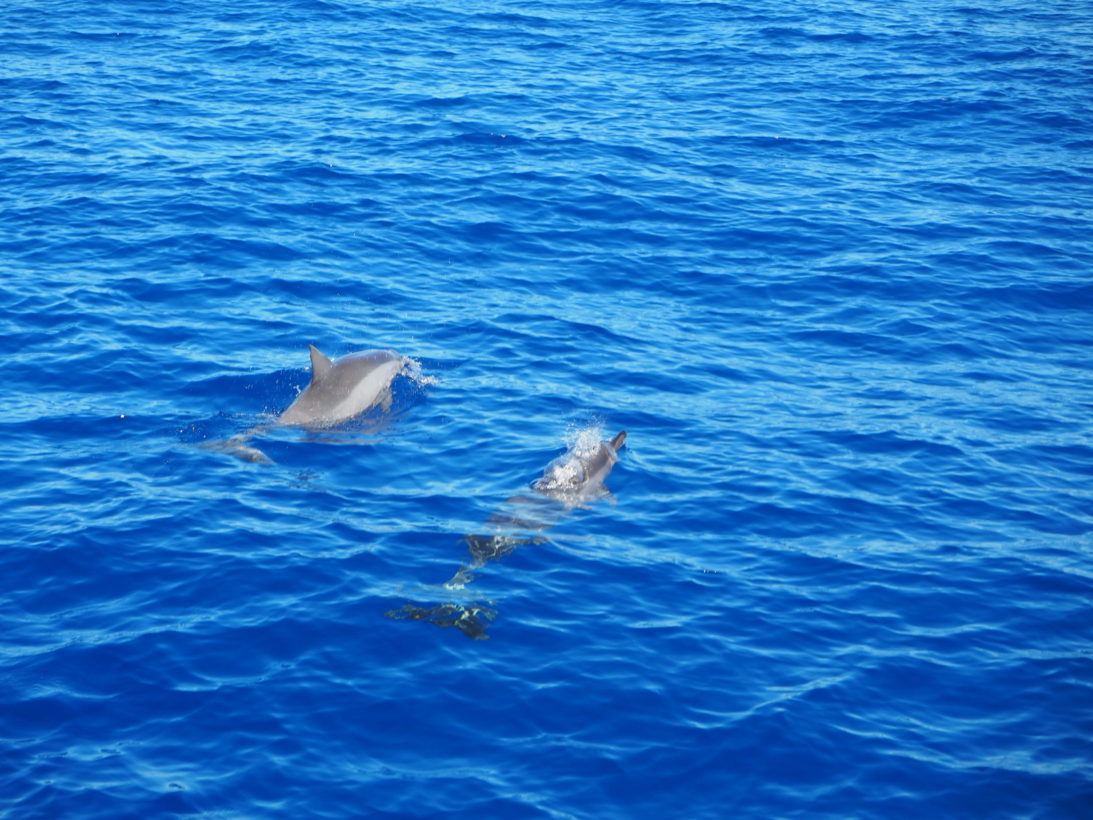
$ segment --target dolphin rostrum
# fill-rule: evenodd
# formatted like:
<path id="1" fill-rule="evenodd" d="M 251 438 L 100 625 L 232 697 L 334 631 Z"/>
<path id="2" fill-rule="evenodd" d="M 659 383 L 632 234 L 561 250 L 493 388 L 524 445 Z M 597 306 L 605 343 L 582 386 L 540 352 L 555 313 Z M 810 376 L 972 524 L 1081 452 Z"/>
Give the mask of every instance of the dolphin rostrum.
<path id="1" fill-rule="evenodd" d="M 327 428 L 355 417 L 377 405 L 389 409 L 391 402 L 391 383 L 412 361 L 391 350 L 371 350 L 353 353 L 332 360 L 313 345 L 309 345 L 312 371 L 310 382 L 291 405 L 275 420 L 274 424 L 299 426 L 309 429 Z M 229 453 L 244 460 L 260 463 L 272 463 L 270 458 L 247 442 L 267 429 L 270 425 L 259 425 L 226 441 L 211 443 L 205 446 Z"/>
<path id="2" fill-rule="evenodd" d="M 607 492 L 603 482 L 619 459 L 618 452 L 625 442 L 628 433 L 621 431 L 607 442 L 597 438 L 589 445 L 585 434 L 564 454 L 550 463 L 540 478 L 533 483 L 534 495 L 513 497 L 506 501 L 501 511 L 491 515 L 487 522 L 496 533 L 491 535 L 468 534 L 464 537 L 473 560 L 467 565 L 460 567 L 444 587 L 450 590 L 461 589 L 474 578 L 471 571 L 513 552 L 517 546 L 546 541 L 542 535 L 527 535 L 527 533 L 540 533 L 552 527 L 572 509 Z M 388 611 L 386 616 L 398 619 L 425 620 L 443 627 L 454 626 L 474 640 L 487 639 L 486 629 L 497 613 L 486 606 L 445 603 L 426 608 L 407 603 L 401 609 Z"/>

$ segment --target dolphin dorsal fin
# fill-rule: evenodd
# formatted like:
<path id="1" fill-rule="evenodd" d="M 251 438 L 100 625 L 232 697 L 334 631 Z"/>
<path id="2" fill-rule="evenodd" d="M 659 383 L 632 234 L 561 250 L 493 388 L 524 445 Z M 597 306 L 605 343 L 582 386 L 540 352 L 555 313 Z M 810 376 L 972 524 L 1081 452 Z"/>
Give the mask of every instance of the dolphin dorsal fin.
<path id="1" fill-rule="evenodd" d="M 333 369 L 333 364 L 331 360 L 317 348 L 313 345 L 309 344 L 312 372 L 312 381 L 317 382 Z"/>

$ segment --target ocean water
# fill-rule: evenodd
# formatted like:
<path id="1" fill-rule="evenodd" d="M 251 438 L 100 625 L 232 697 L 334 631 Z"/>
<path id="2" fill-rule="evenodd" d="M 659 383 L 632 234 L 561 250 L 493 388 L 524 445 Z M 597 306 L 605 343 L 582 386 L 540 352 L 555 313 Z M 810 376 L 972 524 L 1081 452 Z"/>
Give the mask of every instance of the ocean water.
<path id="1" fill-rule="evenodd" d="M 3 341 L 3 530 L 0 554 L 0 816 L 7 818 L 1093 818 L 1093 19 L 1088 2 L 1041 0 L 778 3 L 310 0 L 13 2 L 0 23 L 0 337 Z M 308 381 L 308 343 L 332 355 L 390 347 L 417 363 L 394 382 L 391 404 L 328 431 L 269 425 Z M 603 492 L 554 508 L 545 527 L 474 566 L 465 536 L 487 532 L 556 458 L 626 429 L 628 438 Z M 217 445 L 259 427 L 251 441 L 272 463 L 247 463 Z"/>

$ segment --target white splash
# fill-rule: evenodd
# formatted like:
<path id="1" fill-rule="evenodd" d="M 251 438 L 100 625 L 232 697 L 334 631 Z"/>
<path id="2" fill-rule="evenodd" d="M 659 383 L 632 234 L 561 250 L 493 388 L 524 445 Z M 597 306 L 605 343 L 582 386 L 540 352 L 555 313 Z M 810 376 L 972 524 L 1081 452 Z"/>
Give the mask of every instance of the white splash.
<path id="1" fill-rule="evenodd" d="M 413 358 L 407 357 L 403 357 L 403 374 L 413 382 L 420 386 L 426 386 L 439 384 L 440 380 L 435 376 L 425 375 L 421 363 Z"/>

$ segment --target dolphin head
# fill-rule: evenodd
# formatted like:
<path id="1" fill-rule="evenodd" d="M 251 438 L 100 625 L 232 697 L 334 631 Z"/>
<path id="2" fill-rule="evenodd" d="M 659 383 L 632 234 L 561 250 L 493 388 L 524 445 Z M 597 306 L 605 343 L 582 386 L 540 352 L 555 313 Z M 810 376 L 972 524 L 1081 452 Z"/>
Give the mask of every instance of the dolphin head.
<path id="1" fill-rule="evenodd" d="M 586 450 L 576 446 L 550 464 L 533 486 L 536 491 L 561 500 L 577 503 L 602 490 L 604 481 L 618 460 L 618 450 L 624 445 L 627 435 L 626 431 L 621 431 L 609 441 L 599 441 Z"/>

